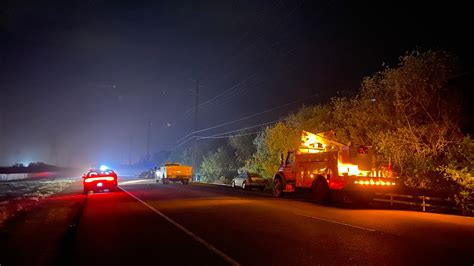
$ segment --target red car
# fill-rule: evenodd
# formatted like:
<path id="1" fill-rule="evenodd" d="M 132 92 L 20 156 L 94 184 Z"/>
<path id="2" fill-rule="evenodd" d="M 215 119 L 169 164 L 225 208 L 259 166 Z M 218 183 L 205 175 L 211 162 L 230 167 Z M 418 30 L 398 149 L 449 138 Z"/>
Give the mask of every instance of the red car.
<path id="1" fill-rule="evenodd" d="M 90 191 L 98 192 L 106 190 L 113 191 L 117 190 L 118 180 L 117 174 L 112 170 L 108 169 L 103 171 L 97 170 L 89 170 L 89 172 L 83 175 L 83 193 L 86 194 Z"/>

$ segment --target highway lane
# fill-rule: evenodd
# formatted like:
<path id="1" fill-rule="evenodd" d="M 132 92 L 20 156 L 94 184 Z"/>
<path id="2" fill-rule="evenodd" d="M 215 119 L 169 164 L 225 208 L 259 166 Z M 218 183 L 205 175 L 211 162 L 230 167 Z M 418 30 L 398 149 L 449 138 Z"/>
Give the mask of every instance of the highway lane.
<path id="1" fill-rule="evenodd" d="M 404 211 L 360 209 L 350 209 L 322 206 L 299 200 L 275 199 L 268 194 L 252 191 L 231 190 L 231 188 L 196 185 L 192 186 L 172 185 L 167 186 L 151 183 L 143 183 L 122 186 L 128 191 L 214 245 L 236 261 L 246 265 L 271 264 L 275 265 L 328 264 L 370 264 L 374 265 L 387 264 L 399 265 L 404 264 L 432 264 L 449 265 L 458 264 L 471 265 L 474 261 L 474 218 Z"/>
<path id="2" fill-rule="evenodd" d="M 80 185 L 73 187 L 66 196 L 59 197 L 11 225 L 7 230 L 9 237 L 0 241 L 1 246 L 10 254 L 5 265 L 16 264 L 31 265 L 32 260 L 38 265 L 62 264 L 87 265 L 146 265 L 150 264 L 197 265 L 362 265 L 472 265 L 474 261 L 474 218 L 405 211 L 366 209 L 351 209 L 332 206 L 322 206 L 299 199 L 275 199 L 268 193 L 205 185 L 157 184 L 148 179 L 121 183 L 121 192 L 80 195 Z M 33 227 L 25 221 L 31 221 L 32 217 L 49 217 L 50 213 L 56 213 L 54 222 L 40 223 Z M 44 239 L 45 252 L 37 243 L 34 252 L 29 252 L 30 246 L 26 241 L 41 242 L 37 239 Z M 29 260 L 22 260 L 26 255 L 30 255 Z M 40 227 L 48 227 L 46 231 Z"/>

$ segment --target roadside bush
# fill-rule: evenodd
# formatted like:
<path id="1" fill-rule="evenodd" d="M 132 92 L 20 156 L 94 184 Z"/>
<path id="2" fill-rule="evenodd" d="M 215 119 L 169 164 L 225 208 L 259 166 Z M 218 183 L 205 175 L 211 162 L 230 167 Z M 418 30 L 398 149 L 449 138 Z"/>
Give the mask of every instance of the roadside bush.
<path id="1" fill-rule="evenodd" d="M 213 182 L 217 180 L 225 180 L 234 176 L 237 174 L 237 169 L 236 164 L 231 152 L 227 151 L 224 147 L 220 147 L 216 152 L 211 153 L 204 157 L 203 161 L 201 165 L 201 173 L 206 183 L 207 182 Z"/>

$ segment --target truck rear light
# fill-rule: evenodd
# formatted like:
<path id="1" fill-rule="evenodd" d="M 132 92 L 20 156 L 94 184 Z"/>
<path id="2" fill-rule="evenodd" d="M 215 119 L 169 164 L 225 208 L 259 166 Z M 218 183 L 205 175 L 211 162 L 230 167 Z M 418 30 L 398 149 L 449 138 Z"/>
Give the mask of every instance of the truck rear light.
<path id="1" fill-rule="evenodd" d="M 387 186 L 393 186 L 397 184 L 395 182 L 383 181 L 375 181 L 375 182 L 372 180 L 368 181 L 368 180 L 358 180 L 354 181 L 354 184 L 360 185 L 364 185 Z"/>

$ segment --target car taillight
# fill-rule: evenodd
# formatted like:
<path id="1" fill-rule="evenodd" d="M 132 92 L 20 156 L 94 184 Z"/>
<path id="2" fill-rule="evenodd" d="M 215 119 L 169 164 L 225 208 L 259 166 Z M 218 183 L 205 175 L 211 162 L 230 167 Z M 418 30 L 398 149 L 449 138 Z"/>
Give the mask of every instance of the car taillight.
<path id="1" fill-rule="evenodd" d="M 113 177 L 107 176 L 109 177 L 99 177 L 87 178 L 83 181 L 86 183 L 90 183 L 96 181 L 102 180 L 109 181 L 113 181 L 116 179 Z"/>

